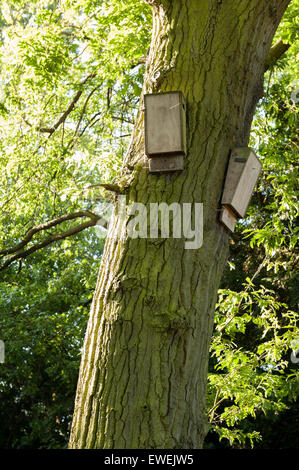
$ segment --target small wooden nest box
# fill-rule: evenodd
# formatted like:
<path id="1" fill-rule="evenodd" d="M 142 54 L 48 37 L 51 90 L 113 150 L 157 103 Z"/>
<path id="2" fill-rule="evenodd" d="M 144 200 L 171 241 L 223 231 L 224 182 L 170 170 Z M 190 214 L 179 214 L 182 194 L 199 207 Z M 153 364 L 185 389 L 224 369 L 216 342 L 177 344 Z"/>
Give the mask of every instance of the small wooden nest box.
<path id="1" fill-rule="evenodd" d="M 262 166 L 254 151 L 250 148 L 246 147 L 240 147 L 232 150 L 229 162 L 222 198 L 221 202 L 222 208 L 220 219 L 221 223 L 233 233 L 237 218 L 242 218 L 245 216 L 252 194 L 260 173 Z"/>
<path id="2" fill-rule="evenodd" d="M 165 93 L 145 94 L 144 98 L 145 143 L 145 152 L 149 159 L 149 172 L 163 172 L 178 171 L 183 169 L 184 157 L 186 153 L 186 106 L 182 91 L 174 91 Z"/>

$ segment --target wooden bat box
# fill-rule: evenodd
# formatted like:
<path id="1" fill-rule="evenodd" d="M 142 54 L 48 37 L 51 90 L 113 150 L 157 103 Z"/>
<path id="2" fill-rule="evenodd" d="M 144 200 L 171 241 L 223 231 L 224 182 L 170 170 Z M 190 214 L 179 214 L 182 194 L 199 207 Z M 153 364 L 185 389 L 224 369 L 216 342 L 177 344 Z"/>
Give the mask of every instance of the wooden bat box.
<path id="1" fill-rule="evenodd" d="M 225 183 L 221 204 L 228 207 L 235 213 L 237 217 L 243 218 L 245 216 L 252 194 L 260 173 L 262 166 L 254 151 L 251 148 L 244 147 L 240 148 L 236 148 L 232 150 L 229 162 Z"/>
<path id="2" fill-rule="evenodd" d="M 145 154 L 150 158 L 149 167 L 151 172 L 179 171 L 183 169 L 183 158 L 186 153 L 186 104 L 182 92 L 178 91 L 144 95 L 144 111 L 145 133 Z"/>

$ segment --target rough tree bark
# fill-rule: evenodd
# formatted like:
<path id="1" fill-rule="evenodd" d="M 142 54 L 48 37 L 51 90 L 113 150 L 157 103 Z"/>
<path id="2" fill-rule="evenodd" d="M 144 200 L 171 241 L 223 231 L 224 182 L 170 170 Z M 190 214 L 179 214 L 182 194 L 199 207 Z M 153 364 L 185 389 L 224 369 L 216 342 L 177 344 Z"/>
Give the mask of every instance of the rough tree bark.
<path id="1" fill-rule="evenodd" d="M 167 175 L 148 174 L 144 146 L 142 102 L 122 173 L 122 186 L 128 202 L 180 202 L 204 202 L 204 239 L 202 249 L 186 251 L 183 239 L 113 239 L 119 217 L 116 210 L 105 248 L 85 339 L 69 448 L 201 448 L 207 430 L 205 408 L 206 382 L 209 350 L 217 291 L 228 253 L 228 232 L 218 223 L 219 204 L 230 148 L 247 145 L 255 107 L 263 92 L 263 76 L 267 57 L 275 31 L 290 0 L 162 0 L 147 2 L 152 5 L 154 18 L 152 41 L 147 62 L 143 93 L 181 90 L 187 101 L 187 139 L 188 149 L 184 172 Z"/>

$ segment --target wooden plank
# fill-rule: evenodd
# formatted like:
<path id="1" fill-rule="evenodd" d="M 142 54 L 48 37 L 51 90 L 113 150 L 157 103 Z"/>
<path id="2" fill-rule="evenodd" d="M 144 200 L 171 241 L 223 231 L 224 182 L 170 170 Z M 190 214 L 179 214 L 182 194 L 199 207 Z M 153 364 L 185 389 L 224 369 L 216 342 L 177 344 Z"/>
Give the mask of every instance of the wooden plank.
<path id="1" fill-rule="evenodd" d="M 236 216 L 228 207 L 224 206 L 221 210 L 220 217 L 220 221 L 225 227 L 227 229 L 232 233 L 234 232 L 235 226 L 237 221 L 237 217 Z"/>
<path id="2" fill-rule="evenodd" d="M 224 205 L 230 205 L 232 201 L 237 187 L 246 163 L 249 154 L 248 147 L 243 152 L 239 153 L 235 150 L 232 151 L 230 157 L 228 166 L 223 194 L 221 202 Z"/>
<path id="3" fill-rule="evenodd" d="M 186 116 L 184 99 L 182 93 L 179 91 L 175 92 L 152 94 L 148 94 L 144 95 L 145 115 L 144 113 L 145 123 L 145 153 L 150 156 L 165 154 L 186 154 Z"/>
<path id="4" fill-rule="evenodd" d="M 262 165 L 253 151 L 251 151 L 248 158 L 243 171 L 240 179 L 235 193 L 231 203 L 232 206 L 240 217 L 244 217 L 246 213 L 253 191 L 261 171 Z"/>
<path id="5" fill-rule="evenodd" d="M 221 204 L 228 206 L 235 212 L 238 217 L 244 217 L 246 213 L 249 202 L 256 183 L 261 170 L 262 166 L 255 153 L 251 148 L 237 148 L 232 151 L 230 159 Z"/>
<path id="6" fill-rule="evenodd" d="M 184 156 L 182 155 L 173 155 L 175 156 L 162 157 L 164 156 L 159 157 L 149 158 L 149 171 L 152 173 L 170 172 L 183 170 L 184 162 Z"/>

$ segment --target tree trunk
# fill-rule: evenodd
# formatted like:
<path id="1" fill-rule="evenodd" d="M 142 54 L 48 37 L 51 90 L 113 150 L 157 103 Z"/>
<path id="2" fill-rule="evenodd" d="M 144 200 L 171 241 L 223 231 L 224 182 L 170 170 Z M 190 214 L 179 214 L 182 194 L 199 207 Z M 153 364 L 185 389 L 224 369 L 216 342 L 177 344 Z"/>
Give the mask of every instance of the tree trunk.
<path id="1" fill-rule="evenodd" d="M 152 5 L 154 17 L 152 42 L 148 58 L 143 93 L 182 90 L 187 102 L 187 155 L 183 172 L 164 175 L 149 174 L 144 149 L 144 133 L 142 103 L 121 176 L 122 184 L 128 203 L 175 202 L 204 202 L 203 246 L 196 250 L 185 249 L 183 239 L 113 238 L 118 222 L 117 210 L 113 218 L 105 248 L 85 339 L 70 441 L 70 448 L 201 448 L 207 430 L 205 395 L 209 350 L 217 291 L 228 254 L 228 232 L 218 223 L 219 205 L 230 148 L 248 145 L 251 122 L 256 105 L 263 92 L 263 77 L 266 59 L 276 29 L 289 0 L 284 0 L 163 0 L 147 2 Z"/>

